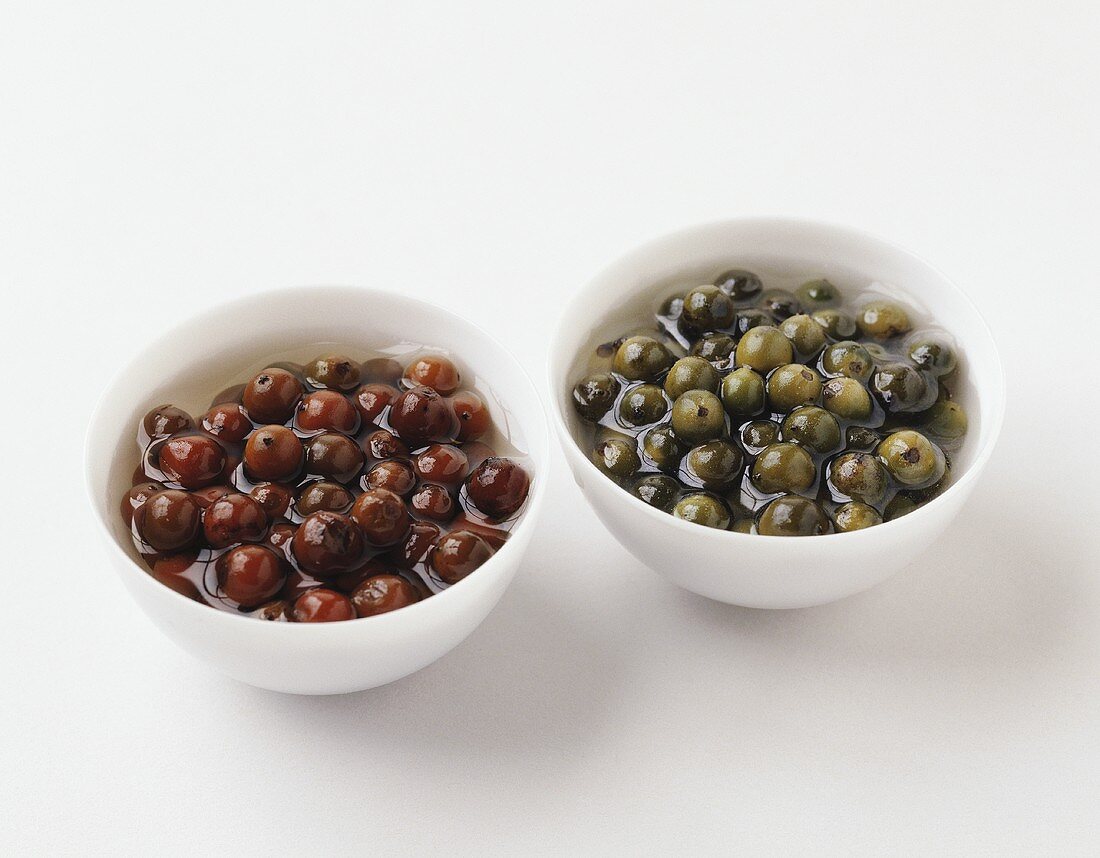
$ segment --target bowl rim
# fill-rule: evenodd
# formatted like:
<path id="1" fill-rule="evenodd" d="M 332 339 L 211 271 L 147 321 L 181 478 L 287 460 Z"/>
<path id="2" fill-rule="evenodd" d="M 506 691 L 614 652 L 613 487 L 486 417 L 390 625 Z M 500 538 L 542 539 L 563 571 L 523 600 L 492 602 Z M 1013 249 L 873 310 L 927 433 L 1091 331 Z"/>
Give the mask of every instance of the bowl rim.
<path id="1" fill-rule="evenodd" d="M 475 576 L 471 575 L 429 597 L 399 609 L 368 617 L 356 617 L 347 621 L 320 623 L 266 622 L 245 614 L 220 610 L 194 600 L 160 583 L 119 544 L 100 511 L 94 488 L 93 459 L 96 454 L 94 432 L 108 400 L 125 374 L 146 355 L 158 348 L 175 347 L 177 331 L 219 314 L 236 311 L 258 300 L 306 292 L 352 292 L 361 297 L 381 296 L 388 300 L 398 300 L 413 308 L 429 308 L 467 325 L 509 360 L 531 390 L 533 401 L 537 403 L 538 414 L 532 416 L 532 423 L 542 426 L 542 438 L 526 441 L 532 448 L 526 451 L 537 467 L 531 475 L 531 486 L 526 504 L 507 541 L 478 570 L 491 566 L 504 551 L 511 557 L 516 533 L 532 529 L 542 507 L 548 484 L 550 429 L 546 407 L 529 373 L 510 351 L 481 326 L 460 314 L 438 304 L 407 296 L 391 290 L 342 284 L 310 284 L 261 290 L 214 303 L 163 330 L 114 371 L 100 393 L 88 418 L 83 447 L 85 493 L 99 533 L 108 544 L 110 552 L 124 562 L 127 575 L 133 573 L 142 586 L 178 601 L 183 611 L 197 610 L 196 621 L 240 623 L 245 620 L 254 628 L 299 627 L 317 629 L 312 632 L 299 630 L 290 634 L 353 634 L 361 621 L 372 621 L 376 628 L 386 623 L 410 622 L 428 611 L 446 611 L 455 597 L 446 596 Z M 284 630 L 258 633 L 287 634 Z M 229 628 L 246 628 L 250 626 L 233 625 Z"/>
<path id="2" fill-rule="evenodd" d="M 1006 405 L 1006 378 L 999 348 L 989 324 L 972 299 L 957 283 L 924 257 L 877 234 L 863 229 L 814 218 L 779 216 L 743 216 L 702 222 L 651 237 L 623 251 L 589 277 L 568 300 L 552 332 L 550 350 L 551 356 L 546 365 L 546 378 L 554 427 L 568 459 L 575 463 L 579 459 L 584 462 L 583 468 L 595 478 L 611 482 L 582 451 L 569 429 L 560 406 L 555 367 L 553 357 L 566 333 L 566 321 L 589 292 L 592 284 L 631 257 L 644 252 L 657 245 L 686 239 L 696 234 L 737 227 L 814 229 L 878 245 L 883 249 L 907 257 L 925 267 L 951 289 L 970 309 L 989 341 L 995 369 L 996 386 L 991 392 L 987 438 L 963 473 L 940 495 L 903 516 L 872 527 L 846 532 L 833 531 L 822 535 L 829 539 L 813 541 L 825 550 L 845 539 L 850 543 L 858 539 L 874 538 L 867 534 L 896 532 L 909 518 L 909 528 L 929 514 L 928 509 L 949 493 L 960 491 L 977 479 L 992 455 L 1002 428 Z M 757 539 L 762 536 L 790 543 L 790 538 L 756 533 L 751 534 L 700 526 L 653 507 L 616 484 L 616 492 L 641 515 L 646 515 L 658 526 L 670 527 L 698 539 L 727 540 Z M 886 526 L 892 531 L 881 531 Z"/>

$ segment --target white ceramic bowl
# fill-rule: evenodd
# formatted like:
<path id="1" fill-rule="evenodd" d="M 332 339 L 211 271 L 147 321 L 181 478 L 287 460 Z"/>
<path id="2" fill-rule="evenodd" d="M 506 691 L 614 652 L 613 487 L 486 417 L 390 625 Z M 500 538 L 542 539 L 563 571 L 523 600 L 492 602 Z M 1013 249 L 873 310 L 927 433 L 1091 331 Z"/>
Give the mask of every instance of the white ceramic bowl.
<path id="1" fill-rule="evenodd" d="M 828 224 L 786 219 L 742 219 L 697 226 L 647 243 L 619 259 L 584 286 L 567 307 L 551 343 L 549 367 L 552 418 L 574 477 L 594 511 L 617 539 L 642 562 L 683 588 L 716 600 L 750 607 L 789 608 L 823 604 L 861 591 L 883 581 L 917 557 L 958 514 L 990 457 L 1003 420 L 1005 389 L 1002 369 L 993 337 L 975 306 L 951 281 L 920 258 L 870 235 Z M 957 338 L 965 363 L 965 381 L 960 396 L 967 403 L 971 426 L 962 449 L 953 455 L 954 484 L 938 498 L 902 518 L 865 530 L 813 538 L 769 537 L 714 530 L 682 521 L 647 505 L 603 476 L 575 440 L 579 422 L 571 403 L 571 388 L 583 370 L 583 355 L 595 336 L 609 340 L 639 323 L 673 287 L 701 283 L 732 267 L 798 274 L 810 272 L 862 288 L 875 281 L 887 291 L 894 290 Z"/>
<path id="2" fill-rule="evenodd" d="M 385 292 L 343 287 L 314 287 L 268 292 L 216 307 L 172 329 L 134 358 L 109 385 L 91 421 L 86 447 L 86 475 L 91 502 L 105 538 L 109 559 L 133 598 L 160 629 L 184 650 L 236 679 L 268 689 L 303 694 L 328 694 L 361 690 L 394 681 L 435 661 L 467 637 L 491 611 L 516 573 L 542 507 L 548 446 L 545 412 L 527 374 L 501 346 L 473 324 L 435 306 Z M 300 348 L 325 342 L 370 349 L 406 340 L 452 351 L 467 371 L 463 381 L 485 393 L 496 424 L 531 458 L 532 486 L 525 514 L 502 549 L 472 575 L 435 596 L 400 610 L 369 618 L 329 624 L 271 623 L 234 615 L 194 602 L 152 579 L 141 562 L 117 509 L 139 458 L 134 432 L 143 413 L 166 400 L 201 414 L 214 394 L 258 369 L 257 362 L 279 359 Z"/>

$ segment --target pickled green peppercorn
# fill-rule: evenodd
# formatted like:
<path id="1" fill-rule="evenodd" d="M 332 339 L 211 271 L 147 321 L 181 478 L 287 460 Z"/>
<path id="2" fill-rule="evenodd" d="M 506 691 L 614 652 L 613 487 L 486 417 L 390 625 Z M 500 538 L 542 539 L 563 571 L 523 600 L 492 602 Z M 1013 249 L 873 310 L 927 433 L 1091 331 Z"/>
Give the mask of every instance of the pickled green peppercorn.
<path id="1" fill-rule="evenodd" d="M 763 374 L 782 365 L 791 363 L 793 356 L 793 348 L 791 343 L 778 328 L 771 326 L 759 326 L 750 329 L 742 336 L 736 348 L 736 362 L 738 366 L 748 366 Z"/>
<path id="2" fill-rule="evenodd" d="M 762 289 L 762 282 L 760 277 L 749 271 L 737 269 L 732 269 L 721 274 L 715 279 L 714 284 L 735 301 L 740 302 L 756 299 Z"/>
<path id="3" fill-rule="evenodd" d="M 787 290 L 779 289 L 769 289 L 761 294 L 758 304 L 773 316 L 776 320 L 780 321 L 794 315 L 801 313 L 802 309 L 797 298 Z"/>
<path id="4" fill-rule="evenodd" d="M 618 415 L 621 422 L 626 426 L 633 427 L 648 425 L 660 421 L 668 411 L 669 403 L 660 387 L 654 384 L 639 384 L 627 389 L 619 404 Z"/>
<path id="5" fill-rule="evenodd" d="M 694 344 L 691 351 L 692 355 L 700 357 L 716 365 L 727 366 L 731 363 L 736 344 L 732 337 L 727 334 L 715 333 L 703 337 Z"/>
<path id="6" fill-rule="evenodd" d="M 942 400 L 935 403 L 922 414 L 921 425 L 928 433 L 952 442 L 962 438 L 966 434 L 968 427 L 968 420 L 966 412 L 958 402 L 950 400 Z"/>
<path id="7" fill-rule="evenodd" d="M 854 341 L 844 340 L 833 344 L 827 347 L 822 356 L 822 368 L 831 375 L 842 375 L 865 383 L 869 379 L 874 368 L 874 362 L 870 354 L 864 346 Z"/>
<path id="8" fill-rule="evenodd" d="M 713 392 L 717 391 L 721 380 L 719 374 L 711 364 L 703 358 L 698 356 L 689 356 L 680 359 L 673 365 L 665 379 L 664 389 L 668 396 L 674 400 L 682 394 L 690 390 L 707 390 Z"/>
<path id="9" fill-rule="evenodd" d="M 840 340 L 850 338 L 856 333 L 857 327 L 854 319 L 838 310 L 831 309 L 816 310 L 811 314 L 811 318 L 820 325 L 829 337 L 835 340 Z"/>
<path id="10" fill-rule="evenodd" d="M 818 406 L 808 405 L 793 410 L 782 422 L 782 438 L 787 441 L 795 441 L 820 454 L 832 452 L 841 446 L 841 433 L 839 424 L 834 416 Z"/>
<path id="11" fill-rule="evenodd" d="M 673 508 L 673 516 L 694 523 L 717 529 L 725 530 L 730 526 L 731 518 L 728 508 L 719 498 L 703 493 L 693 493 L 681 498 Z"/>
<path id="12" fill-rule="evenodd" d="M 720 394 L 724 408 L 731 415 L 751 416 L 763 411 L 765 400 L 765 382 L 763 377 L 750 367 L 744 366 L 738 368 L 722 379 Z"/>
<path id="13" fill-rule="evenodd" d="M 747 423 L 741 429 L 741 439 L 743 444 L 751 450 L 758 450 L 778 442 L 780 435 L 778 425 L 771 421 L 760 420 Z"/>
<path id="14" fill-rule="evenodd" d="M 944 472 L 940 479 L 927 487 L 907 490 L 903 494 L 919 506 L 941 495 L 951 483 L 952 470 L 950 461 L 945 454 Z"/>
<path id="15" fill-rule="evenodd" d="M 721 437 L 725 432 L 726 427 L 724 410 L 721 402 L 715 394 L 708 391 L 695 390 L 686 392 L 676 399 L 672 409 L 672 427 L 678 438 L 689 443 L 696 443 Z"/>
<path id="16" fill-rule="evenodd" d="M 877 339 L 884 340 L 907 333 L 911 330 L 911 323 L 905 310 L 898 304 L 887 301 L 877 300 L 865 304 L 857 316 L 857 325 L 864 334 Z"/>
<path id="17" fill-rule="evenodd" d="M 883 517 L 885 521 L 891 521 L 908 514 L 917 508 L 917 504 L 903 494 L 897 494 L 886 506 Z"/>
<path id="18" fill-rule="evenodd" d="M 813 320 L 811 316 L 803 314 L 798 314 L 785 319 L 779 326 L 780 331 L 790 340 L 795 350 L 800 357 L 807 359 L 815 357 L 825 345 L 827 340 L 824 329 Z"/>
<path id="19" fill-rule="evenodd" d="M 882 516 L 872 506 L 856 501 L 842 504 L 834 513 L 834 519 L 835 527 L 838 532 L 849 532 L 877 525 L 883 522 Z"/>
<path id="20" fill-rule="evenodd" d="M 735 319 L 734 327 L 739 336 L 743 336 L 747 331 L 753 328 L 767 326 L 773 326 L 774 322 L 771 316 L 760 309 L 754 308 L 748 308 L 738 312 Z"/>
<path id="21" fill-rule="evenodd" d="M 957 367 L 957 355 L 953 346 L 944 336 L 937 334 L 927 334 L 918 337 L 911 343 L 908 352 L 910 359 L 919 367 L 937 376 L 949 375 Z"/>
<path id="22" fill-rule="evenodd" d="M 822 387 L 822 403 L 826 409 L 841 419 L 853 421 L 862 421 L 870 418 L 874 409 L 869 392 L 859 381 L 842 376 L 827 380 Z"/>
<path id="23" fill-rule="evenodd" d="M 665 425 L 652 428 L 646 432 L 642 440 L 642 448 L 645 455 L 659 470 L 673 472 L 677 469 L 684 454 L 685 449 L 670 426 Z"/>
<path id="24" fill-rule="evenodd" d="M 822 381 L 817 372 L 801 364 L 787 364 L 776 369 L 769 375 L 766 386 L 768 402 L 773 411 L 788 412 L 801 405 L 814 402 L 822 391 Z"/>
<path id="25" fill-rule="evenodd" d="M 735 315 L 735 307 L 731 297 L 714 285 L 705 285 L 691 289 L 685 296 L 680 321 L 681 326 L 685 331 L 696 334 L 727 327 L 733 323 Z"/>
<path id="26" fill-rule="evenodd" d="M 684 301 L 683 296 L 677 295 L 672 295 L 666 299 L 659 308 L 658 315 L 673 319 L 678 318 L 682 312 Z"/>
<path id="27" fill-rule="evenodd" d="M 665 345 L 647 336 L 634 336 L 625 340 L 617 349 L 614 359 L 614 370 L 629 380 L 655 381 L 673 365 L 674 357 Z"/>
<path id="28" fill-rule="evenodd" d="M 839 456 L 828 465 L 828 479 L 830 484 L 840 495 L 872 505 L 877 505 L 884 499 L 889 483 L 887 472 L 882 463 L 873 454 L 862 452 L 849 452 Z"/>
<path id="29" fill-rule="evenodd" d="M 751 468 L 750 479 L 756 487 L 766 493 L 796 493 L 806 491 L 813 485 L 816 478 L 816 468 L 810 454 L 799 445 L 788 442 L 780 442 L 764 448 L 756 457 Z"/>
<path id="30" fill-rule="evenodd" d="M 849 426 L 845 434 L 845 443 L 847 447 L 862 450 L 870 450 L 877 446 L 881 439 L 875 431 L 869 428 L 861 426 Z"/>
<path id="31" fill-rule="evenodd" d="M 809 309 L 818 309 L 828 307 L 839 301 L 839 291 L 828 279 L 817 279 L 804 282 L 796 291 L 796 295 L 803 306 Z"/>
<path id="32" fill-rule="evenodd" d="M 901 430 L 888 436 L 879 444 L 876 453 L 891 475 L 896 481 L 904 486 L 916 488 L 932 484 L 942 477 L 946 467 L 944 454 L 937 446 L 922 434 L 913 430 Z"/>
<path id="33" fill-rule="evenodd" d="M 741 450 L 728 441 L 719 440 L 707 442 L 694 448 L 687 454 L 686 461 L 688 472 L 695 477 L 705 488 L 714 490 L 727 488 L 739 478 L 743 462 L 743 455 Z"/>
<path id="34" fill-rule="evenodd" d="M 777 536 L 811 536 L 829 533 L 832 529 L 830 520 L 822 508 L 812 500 L 795 495 L 784 495 L 773 500 L 764 508 L 757 523 L 757 532 L 762 535 Z"/>
<path id="35" fill-rule="evenodd" d="M 620 479 L 632 476 L 640 469 L 641 463 L 635 447 L 632 443 L 618 438 L 612 438 L 597 443 L 593 456 L 593 460 L 598 467 L 609 475 Z"/>
<path id="36" fill-rule="evenodd" d="M 597 373 L 589 376 L 575 386 L 573 392 L 573 401 L 576 409 L 582 418 L 594 422 L 599 421 L 613 405 L 620 389 L 619 382 L 611 375 L 604 373 Z"/>
<path id="37" fill-rule="evenodd" d="M 924 376 L 910 365 L 899 363 L 889 363 L 881 366 L 874 373 L 871 382 L 871 386 L 877 398 L 888 412 L 893 413 L 915 411 L 928 399 L 928 388 Z"/>
<path id="38" fill-rule="evenodd" d="M 634 485 L 632 493 L 649 505 L 665 511 L 670 511 L 680 491 L 680 483 L 673 478 L 662 474 L 652 474 L 640 478 Z"/>

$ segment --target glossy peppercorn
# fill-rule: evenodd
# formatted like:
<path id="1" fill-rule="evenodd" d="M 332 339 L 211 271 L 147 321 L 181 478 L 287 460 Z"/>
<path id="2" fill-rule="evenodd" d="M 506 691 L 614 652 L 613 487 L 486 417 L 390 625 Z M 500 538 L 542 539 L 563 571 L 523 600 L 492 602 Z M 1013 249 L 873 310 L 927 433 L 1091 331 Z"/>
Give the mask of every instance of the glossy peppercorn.
<path id="1" fill-rule="evenodd" d="M 354 389 L 359 383 L 361 375 L 361 369 L 359 365 L 344 355 L 329 355 L 316 358 L 304 367 L 305 376 L 311 385 L 322 388 L 345 391 Z"/>
<path id="2" fill-rule="evenodd" d="M 408 531 L 411 522 L 409 513 L 401 497 L 385 489 L 372 489 L 360 495 L 354 502 L 350 514 L 372 546 L 381 547 L 393 545 L 404 537 Z"/>
<path id="3" fill-rule="evenodd" d="M 425 386 L 433 389 L 443 396 L 448 396 L 457 390 L 461 380 L 459 371 L 453 362 L 447 358 L 439 355 L 426 355 L 414 359 L 406 368 L 404 377 L 411 386 Z"/>
<path id="4" fill-rule="evenodd" d="M 291 540 L 291 549 L 297 562 L 306 572 L 323 577 L 331 577 L 354 568 L 361 560 L 363 549 L 363 534 L 356 522 L 344 515 L 328 511 L 319 511 L 305 517 Z"/>
<path id="5" fill-rule="evenodd" d="M 449 403 L 435 390 L 426 386 L 417 386 L 400 394 L 391 407 L 389 421 L 395 433 L 403 440 L 415 446 L 435 441 L 449 441 L 455 436 L 457 429 L 457 419 Z"/>
<path id="6" fill-rule="evenodd" d="M 294 622 L 324 622 L 343 621 L 356 618 L 356 611 L 350 599 L 337 591 L 325 588 L 314 588 L 302 593 L 295 601 L 291 610 L 291 615 Z"/>
<path id="7" fill-rule="evenodd" d="M 242 394 L 242 402 L 251 420 L 263 424 L 281 424 L 290 420 L 297 404 L 304 391 L 301 381 L 293 374 L 284 369 L 269 367 L 252 378 L 246 385 Z"/>
<path id="8" fill-rule="evenodd" d="M 347 436 L 334 432 L 324 432 L 305 441 L 305 469 L 307 473 L 346 483 L 354 479 L 362 470 L 365 460 L 364 452 L 358 444 Z"/>
<path id="9" fill-rule="evenodd" d="M 236 493 L 226 495 L 211 503 L 203 515 L 203 527 L 205 539 L 211 547 L 222 548 L 240 542 L 257 542 L 263 538 L 267 525 L 267 516 L 262 506 L 254 499 L 248 495 Z"/>
<path id="10" fill-rule="evenodd" d="M 303 447 L 299 438 L 287 427 L 279 425 L 270 425 L 259 428 L 250 435 L 246 443 L 244 453 L 244 464 L 246 473 L 251 480 L 277 482 L 292 479 L 301 471 L 304 455 Z"/>
<path id="11" fill-rule="evenodd" d="M 483 538 L 470 531 L 458 530 L 444 535 L 431 551 L 430 562 L 433 569 L 445 583 L 454 584 L 466 577 L 478 568 L 492 556 L 493 550 Z"/>
<path id="12" fill-rule="evenodd" d="M 487 459 L 475 468 L 466 482 L 466 490 L 470 500 L 479 511 L 491 519 L 504 519 L 513 515 L 520 509 L 526 500 L 530 485 L 530 477 L 521 465 L 508 458 L 494 456 Z"/>
<path id="13" fill-rule="evenodd" d="M 388 574 L 379 574 L 368 578 L 358 585 L 352 593 L 351 600 L 359 617 L 367 617 L 389 612 L 418 602 L 421 598 L 420 592 L 413 584 L 398 575 Z"/>
<path id="14" fill-rule="evenodd" d="M 272 598 L 280 592 L 286 579 L 286 566 L 271 549 L 260 545 L 244 545 L 231 549 L 216 562 L 219 584 L 225 596 L 245 607 L 256 606 Z"/>
<path id="15" fill-rule="evenodd" d="M 169 481 L 177 482 L 186 489 L 195 489 L 215 482 L 222 476 L 226 461 L 225 449 L 214 439 L 205 435 L 183 435 L 173 437 L 162 443 L 158 451 L 158 466 Z"/>
<path id="16" fill-rule="evenodd" d="M 167 437 L 191 429 L 194 424 L 190 415 L 175 406 L 168 404 L 164 404 L 151 409 L 143 418 L 142 427 L 146 435 L 153 439 Z"/>
<path id="17" fill-rule="evenodd" d="M 368 424 L 376 422 L 383 412 L 399 395 L 399 391 L 393 386 L 377 382 L 373 382 L 360 386 L 355 393 L 352 402 L 359 414 L 362 422 Z"/>
<path id="18" fill-rule="evenodd" d="M 360 421 L 359 412 L 349 399 L 340 392 L 326 389 L 312 392 L 304 396 L 299 402 L 296 417 L 297 426 L 306 432 L 329 430 L 345 433 L 352 433 L 358 428 Z"/>
<path id="19" fill-rule="evenodd" d="M 413 463 L 414 469 L 422 479 L 447 485 L 457 485 L 466 477 L 469 467 L 468 456 L 459 448 L 450 444 L 432 444 L 417 454 Z"/>
<path id="20" fill-rule="evenodd" d="M 133 518 L 139 535 L 146 544 L 159 551 L 177 551 L 193 544 L 201 529 L 201 508 L 192 496 L 181 490 L 168 489 L 151 495 L 134 510 Z"/>

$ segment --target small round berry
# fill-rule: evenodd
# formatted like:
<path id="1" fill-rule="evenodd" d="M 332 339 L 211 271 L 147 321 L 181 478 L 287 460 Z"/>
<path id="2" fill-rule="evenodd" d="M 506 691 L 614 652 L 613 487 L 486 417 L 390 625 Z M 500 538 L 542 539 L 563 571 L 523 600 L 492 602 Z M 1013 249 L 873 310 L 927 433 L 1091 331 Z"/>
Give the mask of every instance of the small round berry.
<path id="1" fill-rule="evenodd" d="M 262 539 L 267 526 L 267 516 L 262 507 L 254 498 L 244 494 L 229 494 L 211 503 L 203 515 L 203 529 L 206 540 L 212 548 L 223 548 L 239 542 L 256 542 Z"/>
<path id="2" fill-rule="evenodd" d="M 168 479 L 178 483 L 185 488 L 192 489 L 208 485 L 221 477 L 226 463 L 226 453 L 219 443 L 209 436 L 201 435 L 186 435 L 169 438 L 158 450 L 158 466 Z"/>
<path id="3" fill-rule="evenodd" d="M 307 380 L 312 386 L 337 390 L 350 390 L 355 388 L 359 383 L 361 372 L 360 366 L 343 355 L 330 355 L 316 358 L 303 369 Z"/>
<path id="4" fill-rule="evenodd" d="M 389 416 L 389 421 L 393 429 L 400 438 L 415 446 L 438 440 L 450 440 L 457 432 L 457 419 L 449 403 L 435 389 L 425 386 L 418 386 L 404 392 L 393 403 Z"/>
<path id="5" fill-rule="evenodd" d="M 291 549 L 295 558 L 302 569 L 311 574 L 324 577 L 331 577 L 354 568 L 360 562 L 363 549 L 363 535 L 357 524 L 345 515 L 327 511 L 313 513 L 305 518 L 292 538 Z"/>
<path id="6" fill-rule="evenodd" d="M 396 460 L 386 460 L 378 463 L 368 471 L 363 480 L 363 486 L 364 490 L 375 489 L 387 489 L 402 497 L 407 497 L 416 486 L 417 478 L 412 466 L 408 463 Z"/>
<path id="7" fill-rule="evenodd" d="M 273 519 L 285 517 L 293 499 L 293 492 L 289 487 L 275 483 L 262 483 L 252 488 L 249 493 L 251 497 L 257 501 L 264 510 L 268 517 Z"/>
<path id="8" fill-rule="evenodd" d="M 257 422 L 267 424 L 283 424 L 290 420 L 294 413 L 294 409 L 304 390 L 302 383 L 296 376 L 287 370 L 271 367 L 260 372 L 247 383 L 242 394 L 242 400 L 250 418 Z"/>
<path id="9" fill-rule="evenodd" d="M 145 543 L 159 551 L 177 551 L 191 545 L 195 540 L 201 528 L 201 508 L 192 496 L 181 490 L 168 489 L 149 496 L 145 502 L 134 510 L 134 520 L 138 533 Z"/>
<path id="10" fill-rule="evenodd" d="M 411 386 L 426 386 L 433 389 L 443 396 L 447 396 L 457 391 L 460 381 L 460 374 L 454 363 L 447 358 L 439 355 L 426 355 L 413 360 L 406 368 L 404 377 Z"/>
<path id="11" fill-rule="evenodd" d="M 469 531 L 454 531 L 441 538 L 431 552 L 431 566 L 443 581 L 449 584 L 455 584 L 473 572 L 492 556 L 493 550 L 481 536 Z"/>
<path id="12" fill-rule="evenodd" d="M 491 457 L 482 462 L 472 473 L 466 483 L 467 490 L 470 500 L 482 513 L 491 518 L 502 519 L 512 515 L 520 509 L 527 497 L 530 484 L 530 478 L 524 469 L 511 459 L 500 457 Z"/>
<path id="13" fill-rule="evenodd" d="M 363 423 L 375 423 L 386 407 L 390 405 L 400 393 L 396 388 L 387 384 L 376 382 L 361 385 L 354 395 L 353 403 L 360 416 Z"/>
<path id="14" fill-rule="evenodd" d="M 240 405 L 236 403 L 223 403 L 214 406 L 206 412 L 202 420 L 203 428 L 211 434 L 226 442 L 236 443 L 244 440 L 247 435 L 252 431 L 253 425 Z"/>
<path id="15" fill-rule="evenodd" d="M 348 482 L 356 477 L 362 469 L 365 459 L 362 448 L 348 436 L 333 432 L 326 432 L 306 440 L 305 446 L 305 469 L 308 473 L 342 482 Z"/>
<path id="16" fill-rule="evenodd" d="M 277 482 L 290 480 L 300 472 L 303 460 L 303 448 L 300 439 L 287 427 L 279 425 L 268 425 L 260 428 L 251 434 L 246 444 L 244 454 L 244 464 L 247 475 L 251 480 Z"/>
<path id="17" fill-rule="evenodd" d="M 356 587 L 351 596 L 351 600 L 359 617 L 367 617 L 392 611 L 420 601 L 421 595 L 415 586 L 400 576 L 389 574 L 379 574 L 368 578 Z"/>
<path id="18" fill-rule="evenodd" d="M 217 569 L 219 584 L 225 596 L 245 607 L 256 606 L 272 598 L 279 593 L 286 579 L 286 569 L 279 557 L 269 548 L 259 545 L 244 545 L 232 549 L 218 560 Z"/>
<path id="19" fill-rule="evenodd" d="M 151 439 L 167 437 L 191 429 L 194 425 L 191 416 L 175 406 L 168 404 L 163 404 L 152 409 L 143 417 L 142 428 Z"/>
<path id="20" fill-rule="evenodd" d="M 432 444 L 417 454 L 414 463 L 415 470 L 422 479 L 449 485 L 460 484 L 467 474 L 469 465 L 468 458 L 462 450 L 450 444 Z"/>
<path id="21" fill-rule="evenodd" d="M 298 427 L 307 432 L 311 431 L 330 430 L 345 433 L 353 433 L 358 427 L 360 422 L 359 413 L 353 404 L 343 394 L 333 390 L 318 390 L 304 396 L 299 403 L 296 418 Z"/>
<path id="22" fill-rule="evenodd" d="M 430 483 L 426 483 L 419 488 L 410 500 L 410 504 L 415 512 L 425 517 L 444 522 L 449 521 L 456 515 L 458 508 L 451 493 L 442 485 Z"/>
<path id="23" fill-rule="evenodd" d="M 353 501 L 353 496 L 345 487 L 337 483 L 322 480 L 310 483 L 300 490 L 295 505 L 297 512 L 304 516 L 320 511 L 345 512 L 349 509 Z"/>
<path id="24" fill-rule="evenodd" d="M 372 546 L 381 547 L 395 544 L 408 532 L 410 524 L 409 513 L 402 499 L 394 493 L 385 489 L 373 489 L 360 495 L 356 500 L 349 514 L 359 526 Z"/>
<path id="25" fill-rule="evenodd" d="M 457 440 L 464 442 L 477 439 L 489 431 L 491 424 L 491 415 L 482 398 L 475 392 L 468 390 L 456 392 L 451 401 L 454 412 L 458 420 L 458 429 Z"/>
<path id="26" fill-rule="evenodd" d="M 132 522 L 135 510 L 144 503 L 153 495 L 164 490 L 164 485 L 155 481 L 143 481 L 133 486 L 123 498 L 121 505 L 121 514 L 128 527 Z"/>
<path id="27" fill-rule="evenodd" d="M 342 594 L 328 588 L 313 588 L 301 594 L 295 601 L 291 610 L 292 619 L 296 622 L 323 622 L 344 621 L 356 618 L 356 612 L 351 600 Z"/>

